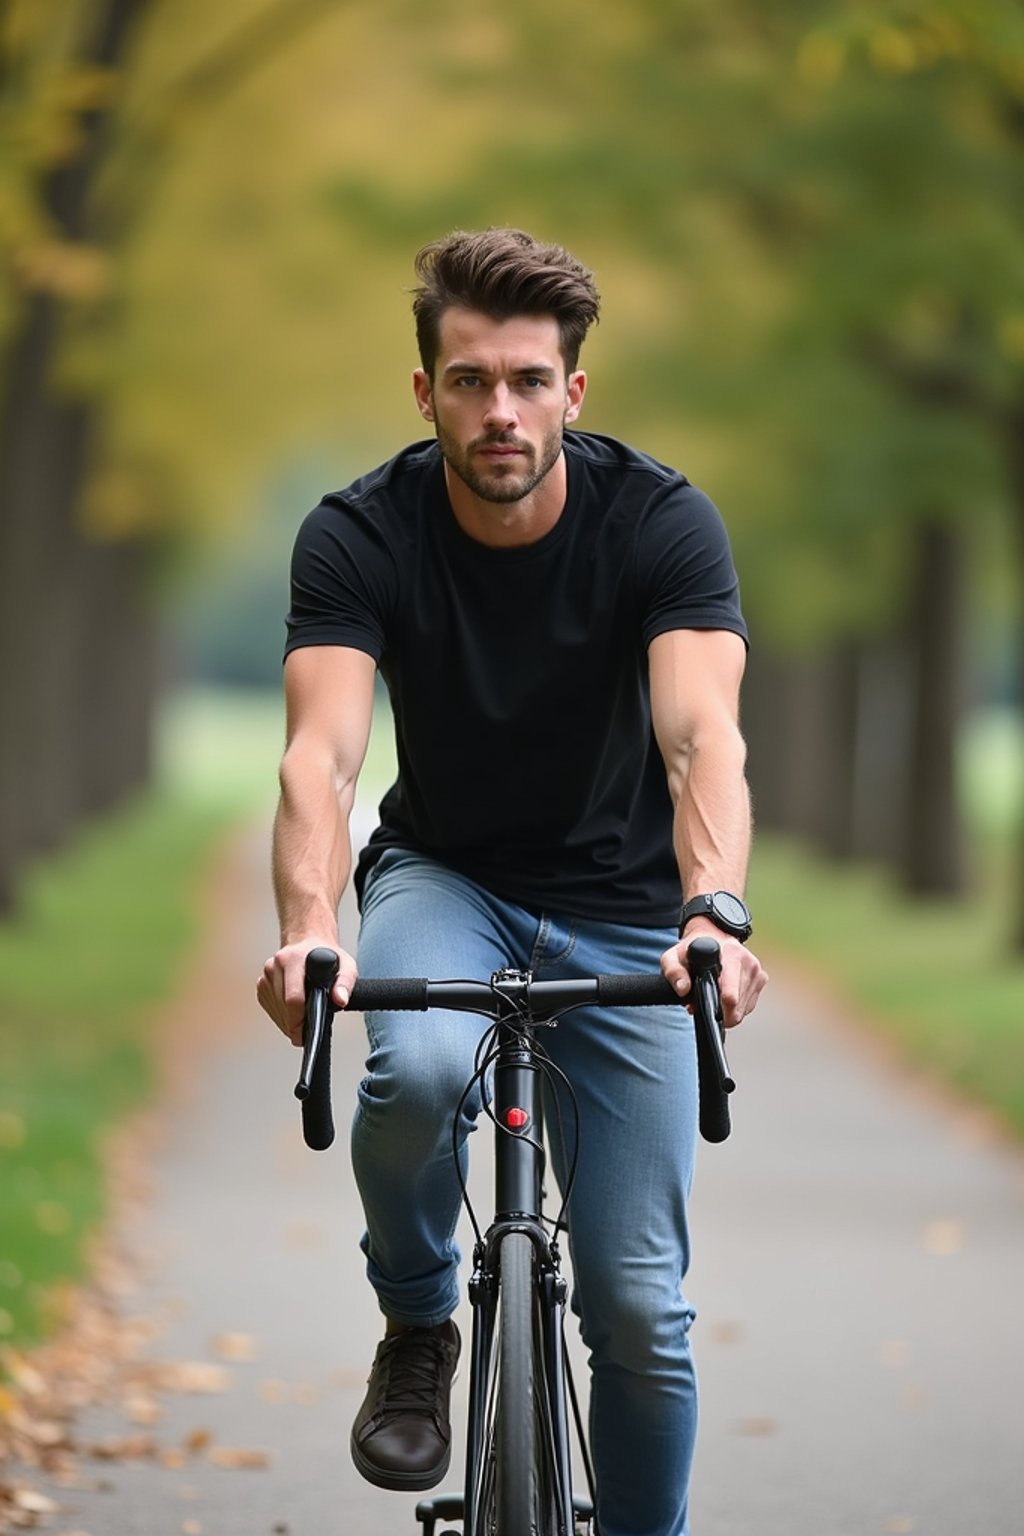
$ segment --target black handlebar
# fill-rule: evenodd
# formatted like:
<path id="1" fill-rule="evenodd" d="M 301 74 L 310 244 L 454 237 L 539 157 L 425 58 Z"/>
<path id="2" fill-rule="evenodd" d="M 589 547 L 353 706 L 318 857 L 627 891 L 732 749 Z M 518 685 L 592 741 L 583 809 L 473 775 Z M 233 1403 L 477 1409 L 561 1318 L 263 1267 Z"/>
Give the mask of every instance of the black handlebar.
<path id="1" fill-rule="evenodd" d="M 727 1095 L 735 1089 L 725 1056 L 719 990 L 720 950 L 713 938 L 693 938 L 688 948 L 688 965 L 692 980 L 691 992 L 682 1000 L 661 974 L 615 975 L 557 981 L 512 977 L 492 982 L 359 978 L 352 989 L 346 1011 L 394 1010 L 421 1011 L 434 1007 L 495 1012 L 503 1002 L 511 1012 L 522 1007 L 542 1018 L 545 1004 L 550 1015 L 584 1003 L 643 1006 L 679 1003 L 692 1007 L 695 1019 L 700 1101 L 699 1123 L 702 1136 L 711 1143 L 724 1141 L 731 1130 Z M 302 1064 L 294 1095 L 302 1102 L 304 1140 L 315 1150 L 325 1150 L 335 1139 L 330 1094 L 331 1031 L 334 1008 L 330 998 L 340 959 L 332 949 L 316 948 L 308 954 L 305 967 L 306 1001 Z"/>
<path id="2" fill-rule="evenodd" d="M 721 968 L 719 946 L 712 938 L 698 937 L 690 941 L 687 951 L 687 966 L 691 975 L 698 1064 L 700 1133 L 709 1143 L 723 1142 L 730 1134 L 731 1126 L 728 1096 L 735 1088 L 724 1050 L 724 1029 L 718 982 Z"/>
<path id="3" fill-rule="evenodd" d="M 306 1012 L 303 1039 L 303 1059 L 294 1095 L 301 1101 L 304 1139 L 313 1150 L 326 1150 L 333 1142 L 335 1134 L 330 1094 L 330 1067 L 333 1008 L 329 997 L 339 968 L 339 956 L 331 949 L 320 947 L 310 951 L 305 962 Z"/>

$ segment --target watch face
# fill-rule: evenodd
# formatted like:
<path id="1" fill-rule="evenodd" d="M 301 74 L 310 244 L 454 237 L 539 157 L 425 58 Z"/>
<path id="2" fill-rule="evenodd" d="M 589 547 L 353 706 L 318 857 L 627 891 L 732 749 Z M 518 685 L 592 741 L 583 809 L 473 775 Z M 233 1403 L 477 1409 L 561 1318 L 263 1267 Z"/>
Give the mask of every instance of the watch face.
<path id="1" fill-rule="evenodd" d="M 713 900 L 715 909 L 724 920 L 738 927 L 745 927 L 750 921 L 749 914 L 743 902 L 727 892 L 720 891 L 715 893 Z"/>

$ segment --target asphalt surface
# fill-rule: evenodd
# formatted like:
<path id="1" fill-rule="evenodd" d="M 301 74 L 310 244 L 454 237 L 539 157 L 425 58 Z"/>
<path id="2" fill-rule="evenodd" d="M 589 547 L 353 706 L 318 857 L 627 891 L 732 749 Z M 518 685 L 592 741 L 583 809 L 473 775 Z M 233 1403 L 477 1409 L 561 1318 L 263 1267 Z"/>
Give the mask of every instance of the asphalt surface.
<path id="1" fill-rule="evenodd" d="M 828 1003 L 777 966 L 757 1015 L 730 1037 L 734 1132 L 725 1145 L 702 1148 L 693 1211 L 695 1258 L 688 1289 L 699 1310 L 694 1338 L 702 1387 L 702 1421 L 692 1505 L 693 1536 L 1021 1536 L 1024 1523 L 1024 1159 L 973 1112 L 950 1103 L 895 1066 Z M 357 1020 L 334 1031 L 338 1141 L 325 1155 L 305 1150 L 292 1091 L 299 1057 L 261 1017 L 251 999 L 255 975 L 275 940 L 262 834 L 244 846 L 218 941 L 221 975 L 195 1082 L 170 1097 L 148 1208 L 121 1235 L 139 1260 L 144 1281 L 125 1307 L 160 1324 L 148 1353 L 161 1361 L 216 1364 L 218 1391 L 164 1393 L 154 1434 L 163 1448 L 191 1447 L 188 1455 L 84 1465 L 79 1488 L 46 1487 L 62 1506 L 48 1527 L 69 1536 L 382 1536 L 415 1532 L 414 1497 L 380 1492 L 361 1481 L 348 1460 L 348 1436 L 380 1327 L 356 1244 L 362 1225 L 348 1165 L 345 1125 L 364 1050 Z M 85 1442 L 127 1433 L 121 1409 L 90 1410 L 79 1429 Z M 486 1205 L 486 1170 L 479 1154 L 474 1177 Z M 456 1444 L 461 1434 L 464 1380 L 458 1396 Z"/>

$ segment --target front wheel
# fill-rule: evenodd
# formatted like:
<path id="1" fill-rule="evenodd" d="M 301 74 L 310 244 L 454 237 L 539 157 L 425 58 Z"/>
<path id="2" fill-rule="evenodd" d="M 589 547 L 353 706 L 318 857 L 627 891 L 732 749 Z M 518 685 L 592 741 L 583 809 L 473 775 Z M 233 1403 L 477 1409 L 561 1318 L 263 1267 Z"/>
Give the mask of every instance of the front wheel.
<path id="1" fill-rule="evenodd" d="M 494 1536 L 558 1536 L 557 1504 L 554 1496 L 556 1459 L 553 1451 L 550 1403 L 543 1361 L 543 1325 L 536 1273 L 536 1250 L 526 1233 L 511 1232 L 502 1240 L 499 1252 L 499 1322 L 497 1344 L 494 1432 Z"/>

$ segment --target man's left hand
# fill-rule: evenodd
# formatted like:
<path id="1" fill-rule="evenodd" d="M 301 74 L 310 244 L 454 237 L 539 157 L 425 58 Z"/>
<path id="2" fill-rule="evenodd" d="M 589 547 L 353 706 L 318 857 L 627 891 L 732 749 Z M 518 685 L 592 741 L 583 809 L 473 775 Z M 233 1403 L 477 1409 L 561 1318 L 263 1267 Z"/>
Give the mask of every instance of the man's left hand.
<path id="1" fill-rule="evenodd" d="M 691 989 L 691 979 L 686 964 L 687 949 L 692 939 L 699 937 L 711 937 L 719 945 L 721 953 L 721 973 L 719 981 L 725 1027 L 730 1028 L 740 1023 L 755 1007 L 759 996 L 769 978 L 757 957 L 735 938 L 725 934 L 712 923 L 696 918 L 687 925 L 684 936 L 662 955 L 661 964 L 662 973 L 683 999 Z"/>

